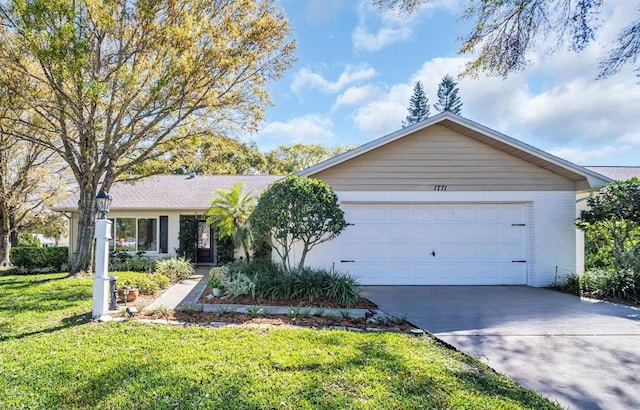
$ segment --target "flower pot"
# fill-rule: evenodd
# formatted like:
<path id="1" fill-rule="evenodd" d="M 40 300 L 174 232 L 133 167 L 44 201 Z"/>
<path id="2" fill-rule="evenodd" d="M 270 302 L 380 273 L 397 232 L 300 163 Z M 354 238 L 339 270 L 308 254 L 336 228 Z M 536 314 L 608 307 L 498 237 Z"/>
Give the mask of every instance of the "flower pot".
<path id="1" fill-rule="evenodd" d="M 131 302 L 135 301 L 138 296 L 139 292 L 139 289 L 135 288 L 131 289 L 129 289 L 129 293 L 128 293 L 126 302 L 128 303 Z M 121 302 L 125 302 L 124 289 L 119 287 L 118 292 L 119 299 Z"/>
<path id="2" fill-rule="evenodd" d="M 223 288 L 213 288 L 212 291 L 213 295 L 217 297 L 221 297 L 223 294 Z"/>

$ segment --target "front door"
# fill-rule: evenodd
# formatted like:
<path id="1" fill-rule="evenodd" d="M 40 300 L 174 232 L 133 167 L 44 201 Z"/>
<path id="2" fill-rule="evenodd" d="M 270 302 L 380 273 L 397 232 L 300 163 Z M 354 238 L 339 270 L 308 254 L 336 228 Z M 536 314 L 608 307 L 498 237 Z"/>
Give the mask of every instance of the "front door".
<path id="1" fill-rule="evenodd" d="M 214 231 L 213 226 L 207 226 L 205 220 L 199 220 L 198 223 L 197 250 L 197 256 L 196 263 L 201 264 L 216 264 L 216 255 Z"/>

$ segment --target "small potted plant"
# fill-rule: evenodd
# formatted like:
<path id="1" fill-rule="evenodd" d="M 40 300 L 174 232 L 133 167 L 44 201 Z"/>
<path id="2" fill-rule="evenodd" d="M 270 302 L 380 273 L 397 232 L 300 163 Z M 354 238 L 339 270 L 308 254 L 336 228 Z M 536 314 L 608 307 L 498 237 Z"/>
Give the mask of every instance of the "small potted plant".
<path id="1" fill-rule="evenodd" d="M 118 289 L 118 294 L 120 301 L 126 303 L 135 301 L 138 296 L 139 291 L 134 282 L 127 278 L 124 282 L 123 286 Z"/>
<path id="2" fill-rule="evenodd" d="M 213 295 L 217 297 L 221 297 L 223 294 L 223 289 L 222 282 L 219 277 L 215 276 L 213 276 L 209 281 L 208 285 L 212 290 Z"/>

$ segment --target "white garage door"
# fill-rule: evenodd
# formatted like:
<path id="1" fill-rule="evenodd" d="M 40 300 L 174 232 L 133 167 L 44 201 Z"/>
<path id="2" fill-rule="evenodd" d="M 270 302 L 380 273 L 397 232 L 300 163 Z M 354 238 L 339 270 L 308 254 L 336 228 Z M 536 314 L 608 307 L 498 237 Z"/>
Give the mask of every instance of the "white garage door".
<path id="1" fill-rule="evenodd" d="M 346 220 L 352 224 L 326 250 L 339 257 L 335 268 L 358 276 L 362 284 L 452 285 L 480 285 L 527 284 L 527 204 L 382 204 L 342 203 Z"/>

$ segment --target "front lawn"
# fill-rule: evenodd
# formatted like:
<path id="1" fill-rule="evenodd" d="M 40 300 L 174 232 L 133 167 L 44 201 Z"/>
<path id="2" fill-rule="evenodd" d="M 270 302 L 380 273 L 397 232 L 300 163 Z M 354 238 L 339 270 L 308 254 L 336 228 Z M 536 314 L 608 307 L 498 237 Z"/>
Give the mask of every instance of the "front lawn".
<path id="1" fill-rule="evenodd" d="M 135 322 L 98 324 L 89 321 L 91 305 L 91 280 L 59 279 L 62 275 L 12 276 L 0 276 L 0 408 L 54 409 L 59 408 L 155 409 L 226 408 L 328 408 L 485 408 L 490 409 L 559 408 L 464 355 L 441 346 L 434 339 L 393 333 L 362 333 L 322 330 L 273 328 L 212 328 L 196 326 L 180 328 Z"/>

